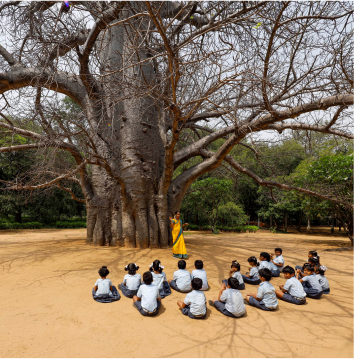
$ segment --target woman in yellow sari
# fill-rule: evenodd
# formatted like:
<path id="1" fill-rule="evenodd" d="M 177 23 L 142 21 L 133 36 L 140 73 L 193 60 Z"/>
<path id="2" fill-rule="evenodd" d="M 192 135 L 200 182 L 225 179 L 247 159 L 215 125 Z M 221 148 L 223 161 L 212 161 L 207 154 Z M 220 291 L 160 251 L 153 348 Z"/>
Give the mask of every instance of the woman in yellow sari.
<path id="1" fill-rule="evenodd" d="M 182 220 L 180 218 L 180 213 L 181 212 L 177 211 L 174 218 L 170 217 L 172 233 L 173 241 L 173 246 L 172 250 L 173 254 L 173 257 L 181 259 L 185 259 L 188 257 L 187 254 L 186 248 L 183 235 L 183 227 L 188 225 L 188 223 L 182 224 Z"/>

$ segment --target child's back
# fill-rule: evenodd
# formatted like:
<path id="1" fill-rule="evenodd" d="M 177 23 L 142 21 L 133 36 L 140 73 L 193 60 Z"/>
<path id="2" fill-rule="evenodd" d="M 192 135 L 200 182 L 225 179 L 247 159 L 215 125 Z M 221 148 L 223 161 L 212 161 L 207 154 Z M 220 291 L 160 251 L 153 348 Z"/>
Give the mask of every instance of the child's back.
<path id="1" fill-rule="evenodd" d="M 185 269 L 180 269 L 176 271 L 175 271 L 173 276 L 173 280 L 175 280 L 177 285 L 178 289 L 183 292 L 187 292 L 191 290 L 192 289 L 191 284 L 192 277 L 190 272 Z"/>
<path id="2" fill-rule="evenodd" d="M 154 312 L 157 306 L 157 298 L 159 298 L 159 291 L 158 287 L 152 284 L 142 284 L 139 288 L 137 295 L 137 297 L 141 298 L 141 304 L 142 308 L 147 310 L 149 312 Z"/>
<path id="3" fill-rule="evenodd" d="M 200 278 L 202 281 L 202 286 L 201 290 L 207 290 L 208 288 L 208 283 L 206 271 L 203 269 L 196 269 L 192 271 L 192 278 Z"/>
<path id="4" fill-rule="evenodd" d="M 225 289 L 220 297 L 220 301 L 225 302 L 225 308 L 236 317 L 240 317 L 241 316 L 246 312 L 246 308 L 244 302 L 243 296 L 242 295 L 238 289 L 228 288 L 226 289 Z"/>
<path id="5" fill-rule="evenodd" d="M 123 283 L 129 290 L 137 290 L 139 287 L 141 283 L 141 275 L 136 273 L 137 274 L 131 275 L 133 274 L 127 274 L 124 276 Z"/>
<path id="6" fill-rule="evenodd" d="M 151 272 L 153 277 L 153 282 L 152 284 L 156 286 L 160 289 L 163 287 L 163 282 L 168 280 L 167 279 L 166 274 L 163 272 L 159 273 Z"/>
<path id="7" fill-rule="evenodd" d="M 112 295 L 112 293 L 110 289 L 113 285 L 110 279 L 104 279 L 100 278 L 99 280 L 98 278 L 95 284 L 95 288 L 97 286 L 98 288 L 96 292 L 96 296 L 105 295 L 113 296 Z"/>
<path id="8" fill-rule="evenodd" d="M 190 311 L 195 317 L 204 316 L 206 313 L 206 299 L 205 295 L 202 291 L 198 290 L 193 290 L 193 291 L 187 294 L 184 301 L 185 304 L 190 306 Z"/>

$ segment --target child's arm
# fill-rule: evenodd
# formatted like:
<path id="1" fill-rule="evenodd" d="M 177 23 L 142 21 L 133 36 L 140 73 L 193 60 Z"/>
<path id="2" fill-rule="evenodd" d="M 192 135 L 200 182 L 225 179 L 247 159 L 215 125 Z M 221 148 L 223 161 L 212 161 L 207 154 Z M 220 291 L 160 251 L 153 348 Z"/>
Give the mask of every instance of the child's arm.
<path id="1" fill-rule="evenodd" d="M 221 301 L 221 296 L 223 292 L 226 288 L 226 285 L 223 283 L 222 282 L 221 288 L 219 292 L 218 301 Z"/>
<path id="2" fill-rule="evenodd" d="M 275 265 L 279 267 L 282 267 L 284 265 L 281 263 L 275 263 L 272 259 L 271 262 Z"/>
<path id="3" fill-rule="evenodd" d="M 280 291 L 281 289 L 283 293 L 287 293 L 289 291 L 285 289 L 284 290 L 284 285 L 280 285 L 279 287 Z"/>
<path id="4" fill-rule="evenodd" d="M 96 285 L 94 288 L 95 293 L 98 289 L 98 286 Z"/>

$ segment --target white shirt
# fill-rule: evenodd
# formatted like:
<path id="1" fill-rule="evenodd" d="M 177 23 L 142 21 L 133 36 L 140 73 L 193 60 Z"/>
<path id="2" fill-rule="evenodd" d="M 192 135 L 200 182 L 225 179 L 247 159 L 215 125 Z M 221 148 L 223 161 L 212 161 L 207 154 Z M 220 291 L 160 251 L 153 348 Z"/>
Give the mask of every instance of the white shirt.
<path id="1" fill-rule="evenodd" d="M 303 282 L 308 282 L 308 283 L 310 286 L 312 288 L 318 291 L 318 292 L 322 292 L 323 290 L 321 285 L 316 277 L 316 275 L 312 274 L 311 275 L 305 276 L 302 278 Z"/>
<path id="2" fill-rule="evenodd" d="M 283 288 L 291 295 L 295 297 L 304 299 L 306 297 L 306 293 L 303 288 L 302 284 L 295 276 L 288 279 L 287 280 Z"/>
<path id="3" fill-rule="evenodd" d="M 237 271 L 233 273 L 232 277 L 237 279 L 240 285 L 244 283 L 243 278 L 240 272 L 238 271 Z"/>
<path id="4" fill-rule="evenodd" d="M 201 279 L 203 283 L 202 286 L 201 290 L 207 290 L 208 288 L 208 284 L 206 271 L 203 269 L 196 269 L 192 271 L 192 279 L 197 278 Z"/>
<path id="5" fill-rule="evenodd" d="M 282 266 L 275 266 L 277 270 L 278 269 L 281 272 L 284 266 L 284 259 L 282 255 L 278 255 L 280 256 L 276 256 L 273 260 L 273 262 L 278 264 L 282 264 Z"/>
<path id="6" fill-rule="evenodd" d="M 250 278 L 255 279 L 259 279 L 259 275 L 258 271 L 259 271 L 258 267 L 252 267 L 250 270 L 249 274 Z"/>
<path id="7" fill-rule="evenodd" d="M 110 287 L 113 286 L 113 285 L 110 279 L 100 279 L 102 278 L 96 280 L 95 287 L 97 286 L 98 288 L 95 294 L 96 296 L 100 295 L 104 295 L 108 294 L 108 295 L 112 296 L 112 291 L 111 293 Z"/>
<path id="8" fill-rule="evenodd" d="M 266 269 L 272 270 L 272 263 L 267 261 L 261 261 L 259 266 L 259 270 L 264 268 L 268 268 Z"/>
<path id="9" fill-rule="evenodd" d="M 267 308 L 271 309 L 275 309 L 278 305 L 278 303 L 277 298 L 275 293 L 275 289 L 272 284 L 267 281 L 263 281 L 258 288 L 257 297 L 258 298 L 262 299 L 263 302 Z"/>
<path id="10" fill-rule="evenodd" d="M 322 290 L 328 290 L 329 288 L 329 284 L 328 280 L 324 275 L 318 274 L 317 273 L 316 277 L 318 280 L 322 288 Z"/>
<path id="11" fill-rule="evenodd" d="M 184 269 L 180 269 L 176 271 L 175 270 L 173 277 L 173 278 L 176 282 L 178 289 L 182 291 L 187 292 L 191 290 L 192 289 L 191 284 L 192 276 L 190 272 Z"/>
<path id="12" fill-rule="evenodd" d="M 156 286 L 160 289 L 163 287 L 163 282 L 168 280 L 167 279 L 166 274 L 164 272 L 157 274 L 153 272 L 151 272 L 152 276 L 153 276 L 153 280 L 152 284 Z"/>
<path id="13" fill-rule="evenodd" d="M 139 287 L 139 289 L 137 293 L 137 297 L 141 298 L 141 304 L 143 309 L 144 307 L 147 311 L 152 312 L 156 309 L 157 305 L 157 298 L 160 298 L 159 294 L 159 290 L 157 286 L 150 284 L 151 285 L 143 284 Z"/>
<path id="14" fill-rule="evenodd" d="M 123 284 L 125 284 L 129 290 L 137 290 L 141 283 L 141 275 L 139 274 L 132 275 L 128 274 L 124 275 Z"/>
<path id="15" fill-rule="evenodd" d="M 193 290 L 193 291 L 187 294 L 184 301 L 185 304 L 190 306 L 190 311 L 193 315 L 197 316 L 201 316 L 205 314 L 206 312 L 206 299 L 205 294 L 201 291 Z"/>
<path id="16" fill-rule="evenodd" d="M 244 300 L 242 295 L 238 290 L 231 288 L 226 288 L 228 289 L 224 290 L 220 298 L 221 302 L 225 302 L 225 308 L 231 313 L 236 316 L 240 316 L 244 314 L 246 312 L 246 308 L 244 302 Z"/>

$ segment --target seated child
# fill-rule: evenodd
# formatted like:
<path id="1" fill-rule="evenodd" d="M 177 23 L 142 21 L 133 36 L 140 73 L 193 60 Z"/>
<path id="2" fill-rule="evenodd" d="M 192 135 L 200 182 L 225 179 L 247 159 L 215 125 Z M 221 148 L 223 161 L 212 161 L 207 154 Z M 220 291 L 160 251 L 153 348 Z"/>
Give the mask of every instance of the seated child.
<path id="1" fill-rule="evenodd" d="M 133 298 L 134 295 L 136 295 L 141 284 L 141 275 L 136 273 L 136 272 L 139 268 L 136 263 L 131 263 L 126 266 L 125 267 L 125 271 L 128 271 L 128 274 L 125 275 L 123 281 L 118 287 L 122 292 L 124 296 L 128 297 L 129 298 Z"/>
<path id="2" fill-rule="evenodd" d="M 239 283 L 237 278 L 229 277 L 227 286 L 223 283 L 220 290 L 218 299 L 214 299 L 214 301 L 209 300 L 209 304 L 213 306 L 222 313 L 227 316 L 235 318 L 243 316 L 245 314 L 246 310 L 244 302 L 242 295 L 238 290 Z"/>
<path id="3" fill-rule="evenodd" d="M 299 268 L 297 271 L 297 278 L 299 279 L 303 286 L 304 290 L 306 293 L 308 298 L 316 299 L 320 299 L 321 295 L 322 297 L 323 292 L 322 288 L 318 280 L 314 274 L 314 269 L 311 265 L 307 264 L 304 267 L 304 277 L 303 275 L 302 279 L 300 275 L 301 271 Z"/>
<path id="4" fill-rule="evenodd" d="M 169 284 L 168 284 L 166 275 L 163 271 L 164 266 L 162 266 L 160 260 L 156 260 L 150 265 L 150 269 L 149 269 L 152 274 L 153 278 L 153 280 L 152 284 L 158 287 L 159 289 L 160 298 L 162 299 L 171 294 L 171 290 Z"/>
<path id="5" fill-rule="evenodd" d="M 202 280 L 199 278 L 194 278 L 191 283 L 193 289 L 192 292 L 188 293 L 185 298 L 184 302 L 178 300 L 177 304 L 182 311 L 182 314 L 186 315 L 193 319 L 204 319 L 206 316 L 206 298 L 204 293 L 200 290 L 202 287 Z"/>
<path id="6" fill-rule="evenodd" d="M 277 298 L 275 293 L 275 289 L 271 283 L 269 283 L 272 277 L 270 269 L 264 268 L 259 270 L 259 276 L 262 283 L 260 285 L 257 293 L 251 293 L 247 294 L 246 298 L 245 298 L 248 303 L 253 306 L 263 310 L 269 311 L 277 309 L 278 303 Z"/>
<path id="7" fill-rule="evenodd" d="M 105 303 L 109 303 L 120 299 L 120 295 L 116 288 L 113 286 L 111 280 L 106 278 L 108 276 L 109 272 L 108 268 L 106 266 L 102 266 L 100 270 L 98 272 L 101 278 L 97 280 L 94 287 L 92 291 L 93 299 L 99 302 Z"/>
<path id="8" fill-rule="evenodd" d="M 273 268 L 270 261 L 270 257 L 269 253 L 265 252 L 261 252 L 260 255 L 259 260 L 260 258 L 259 269 L 260 270 L 265 268 L 270 270 L 271 272 Z"/>
<path id="9" fill-rule="evenodd" d="M 309 251 L 308 254 L 308 259 L 312 258 L 319 263 L 320 258 L 317 253 L 316 251 Z M 295 268 L 296 272 L 299 269 L 301 269 L 303 275 L 303 271 L 304 267 L 303 269 L 304 266 L 296 265 Z M 308 261 L 303 264 L 309 264 L 309 261 Z"/>
<path id="10" fill-rule="evenodd" d="M 310 257 L 308 260 L 308 262 L 304 263 L 304 265 L 303 267 L 297 266 L 295 267 L 296 271 L 298 269 L 300 269 L 300 273 L 299 273 L 301 278 L 304 277 L 304 272 L 305 265 L 308 265 L 309 265 L 314 268 L 316 266 L 314 265 L 321 264 L 318 261 L 317 257 Z"/>
<path id="11" fill-rule="evenodd" d="M 261 283 L 258 272 L 259 271 L 258 264 L 256 257 L 252 256 L 248 258 L 248 262 L 251 267 L 249 268 L 250 270 L 250 272 L 245 275 L 242 275 L 243 281 L 248 284 L 257 285 Z"/>
<path id="12" fill-rule="evenodd" d="M 208 289 L 208 283 L 206 271 L 203 268 L 203 262 L 200 260 L 196 260 L 195 263 L 195 267 L 196 269 L 192 271 L 192 279 L 196 278 L 200 278 L 202 280 L 203 284 L 201 290 L 203 291 Z"/>
<path id="13" fill-rule="evenodd" d="M 229 272 L 229 276 L 233 276 L 232 277 L 237 279 L 239 283 L 238 290 L 243 290 L 245 289 L 245 285 L 243 279 L 243 278 L 240 272 L 240 264 L 236 261 L 238 260 L 233 260 L 231 266 L 231 271 Z M 228 284 L 228 280 L 226 279 L 221 282 L 224 283 L 226 285 Z"/>
<path id="14" fill-rule="evenodd" d="M 286 280 L 285 285 L 280 285 L 279 288 L 281 290 L 276 290 L 275 292 L 278 298 L 282 299 L 287 302 L 299 305 L 306 303 L 306 294 L 301 283 L 295 276 L 295 270 L 289 266 L 285 266 L 282 271 Z"/>
<path id="15" fill-rule="evenodd" d="M 319 282 L 322 288 L 323 292 L 323 294 L 329 294 L 330 292 L 329 284 L 328 280 L 324 275 L 324 274 L 327 269 L 327 267 L 323 265 L 318 264 L 314 266 L 314 271 Z"/>
<path id="16" fill-rule="evenodd" d="M 184 260 L 179 260 L 178 262 L 178 266 L 179 270 L 174 272 L 173 278 L 174 279 L 169 281 L 170 286 L 175 290 L 181 292 L 188 292 L 192 290 L 191 283 L 192 277 L 189 271 L 186 270 L 186 261 Z"/>
<path id="17" fill-rule="evenodd" d="M 152 284 L 153 277 L 151 272 L 145 272 L 143 275 L 143 284 L 139 287 L 137 295 L 133 297 L 133 304 L 143 316 L 157 316 L 158 312 L 161 305 L 161 299 L 159 295 L 159 291 L 158 287 Z"/>
<path id="18" fill-rule="evenodd" d="M 284 260 L 282 254 L 282 249 L 280 248 L 275 248 L 275 252 L 274 254 L 272 252 L 271 256 L 271 260 L 270 262 L 272 266 L 272 276 L 275 277 L 279 277 L 282 270 L 284 266 Z M 275 253 L 275 257 L 276 256 L 273 260 L 274 255 Z"/>

